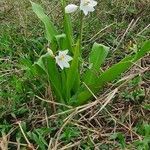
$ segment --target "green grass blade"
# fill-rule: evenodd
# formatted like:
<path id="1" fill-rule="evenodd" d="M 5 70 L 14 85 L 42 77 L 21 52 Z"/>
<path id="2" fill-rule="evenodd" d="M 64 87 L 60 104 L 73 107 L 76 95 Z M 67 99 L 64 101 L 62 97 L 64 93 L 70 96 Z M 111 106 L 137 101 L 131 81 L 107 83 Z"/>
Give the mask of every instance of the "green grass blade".
<path id="1" fill-rule="evenodd" d="M 78 41 L 76 46 L 75 48 L 73 60 L 72 59 L 71 65 L 68 71 L 67 72 L 67 80 L 66 85 L 67 91 L 66 89 L 67 98 L 69 101 L 71 94 L 71 90 L 74 89 L 78 89 L 79 83 L 79 67 L 78 69 L 79 65 L 79 54 L 80 56 L 79 49 L 79 41 Z"/>
<path id="2" fill-rule="evenodd" d="M 68 48 L 72 53 L 73 51 L 73 44 L 74 46 L 73 33 L 71 19 L 70 15 L 65 13 L 65 8 L 66 4 L 65 0 L 61 0 L 62 5 L 63 9 L 64 21 L 64 27 L 65 33 L 67 38 Z"/>

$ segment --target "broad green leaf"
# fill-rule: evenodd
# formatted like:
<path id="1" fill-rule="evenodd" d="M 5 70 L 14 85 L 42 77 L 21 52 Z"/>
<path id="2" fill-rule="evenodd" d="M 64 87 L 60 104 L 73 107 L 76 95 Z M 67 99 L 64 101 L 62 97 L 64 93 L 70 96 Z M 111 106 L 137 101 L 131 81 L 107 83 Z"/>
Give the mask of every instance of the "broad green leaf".
<path id="1" fill-rule="evenodd" d="M 44 23 L 46 31 L 46 36 L 48 41 L 50 42 L 54 42 L 55 38 L 55 37 L 57 34 L 57 32 L 53 24 L 50 20 L 48 16 L 45 14 L 43 8 L 39 5 L 33 2 L 31 2 L 33 11 L 34 11 L 40 20 Z"/>
<path id="2" fill-rule="evenodd" d="M 39 69 L 37 70 L 41 69 L 40 71 L 40 75 L 42 75 L 42 73 L 46 74 L 48 78 L 48 79 L 52 85 L 55 90 L 56 94 L 60 99 L 61 101 L 62 99 L 62 91 L 61 87 L 62 87 L 61 83 L 61 79 L 60 74 L 57 68 L 54 58 L 52 58 L 49 54 L 49 53 L 46 54 L 40 57 L 38 61 L 35 64 L 35 66 Z"/>
<path id="3" fill-rule="evenodd" d="M 66 85 L 67 91 L 66 89 L 67 99 L 69 100 L 71 95 L 71 91 L 73 88 L 75 89 L 76 87 L 78 90 L 79 82 L 79 54 L 80 56 L 79 51 L 79 41 L 78 41 L 75 48 L 74 52 L 74 56 L 72 62 L 71 61 L 71 65 L 69 69 L 68 71 L 67 69 L 67 80 Z M 75 88 L 73 86 L 75 85 L 76 86 Z"/>
<path id="4" fill-rule="evenodd" d="M 134 55 L 132 56 L 128 56 L 118 63 L 114 65 L 103 73 L 98 79 L 97 81 L 97 85 L 95 86 L 100 86 L 106 83 L 114 80 L 117 76 L 122 75 L 120 74 L 126 71 L 137 61 L 143 57 L 144 57 L 145 54 L 150 51 L 150 41 L 149 41 L 147 42 L 146 42 L 142 48 Z"/>
<path id="5" fill-rule="evenodd" d="M 98 76 L 99 76 L 100 70 L 101 65 L 103 64 L 108 54 L 109 48 L 101 44 L 95 43 L 94 44 L 92 50 L 89 56 L 89 61 L 90 65 L 91 65 L 93 66 L 89 69 L 88 69 L 83 78 L 83 80 L 87 85 L 91 84 L 94 84 Z"/>
<path id="6" fill-rule="evenodd" d="M 137 52 L 135 57 L 134 60 L 135 61 L 139 60 L 137 59 L 142 59 L 140 58 L 145 56 L 144 55 L 148 52 L 150 52 L 150 40 L 149 40 L 144 43 L 142 48 Z"/>
<path id="7" fill-rule="evenodd" d="M 57 68 L 54 58 L 50 57 L 48 53 L 48 56 L 43 59 L 46 70 L 47 68 L 47 73 L 50 81 L 54 88 L 60 99 L 61 100 L 62 100 L 61 87 L 62 87 L 61 84 L 61 79 L 60 74 Z"/>
<path id="8" fill-rule="evenodd" d="M 42 55 L 37 62 L 34 63 L 34 65 L 36 68 L 38 73 L 42 74 L 46 74 L 47 72 L 43 62 L 43 58 L 46 57 L 47 54 L 43 55 Z"/>
<path id="9" fill-rule="evenodd" d="M 62 92 L 62 96 L 65 102 L 66 103 L 67 103 L 67 99 L 66 96 L 67 98 L 66 89 L 66 81 L 67 79 L 66 74 L 66 70 L 65 69 L 60 71 L 62 72 L 60 73 L 61 75 L 62 83 L 61 81 L 62 85 L 62 90 L 61 88 Z"/>
<path id="10" fill-rule="evenodd" d="M 89 85 L 89 87 L 92 91 L 94 93 L 98 92 L 101 87 L 105 85 L 105 84 L 114 80 L 120 75 L 124 72 L 131 68 L 134 63 L 146 55 L 146 53 L 150 52 L 150 41 L 146 41 L 148 42 L 145 42 L 143 47 L 135 54 L 134 55 L 130 55 L 128 56 L 118 63 L 114 65 L 107 70 L 98 77 L 95 84 L 93 85 Z M 92 95 L 83 85 L 80 90 L 80 92 L 78 96 L 77 97 L 78 103 L 79 105 L 85 103 Z"/>

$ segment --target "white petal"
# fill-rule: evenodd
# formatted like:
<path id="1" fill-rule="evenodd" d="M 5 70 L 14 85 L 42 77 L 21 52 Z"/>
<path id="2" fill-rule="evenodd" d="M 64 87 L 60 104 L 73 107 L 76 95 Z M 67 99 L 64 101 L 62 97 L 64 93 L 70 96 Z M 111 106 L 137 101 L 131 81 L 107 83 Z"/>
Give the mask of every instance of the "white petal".
<path id="1" fill-rule="evenodd" d="M 56 60 L 57 65 L 59 61 L 59 56 L 56 56 L 55 58 Z"/>
<path id="2" fill-rule="evenodd" d="M 59 51 L 58 56 L 64 55 L 63 51 Z"/>
<path id="3" fill-rule="evenodd" d="M 94 7 L 93 7 L 89 5 L 87 8 L 88 13 L 89 12 L 93 12 L 95 10 Z"/>
<path id="4" fill-rule="evenodd" d="M 65 59 L 67 62 L 68 62 L 72 60 L 73 58 L 71 56 L 67 55 L 66 54 Z"/>
<path id="5" fill-rule="evenodd" d="M 69 50 L 65 50 L 64 49 L 63 54 L 67 55 L 67 54 Z"/>
<path id="6" fill-rule="evenodd" d="M 70 65 L 67 61 L 63 61 L 62 64 L 64 68 L 69 68 L 70 66 Z"/>
<path id="7" fill-rule="evenodd" d="M 69 50 L 65 50 L 63 51 L 59 51 L 59 56 L 63 55 L 67 55 L 68 51 Z"/>
<path id="8" fill-rule="evenodd" d="M 91 4 L 93 7 L 97 5 L 97 1 L 92 0 L 91 3 Z"/>
<path id="9" fill-rule="evenodd" d="M 58 61 L 58 63 L 57 63 L 63 71 L 64 68 L 64 65 L 62 61 Z"/>
<path id="10" fill-rule="evenodd" d="M 78 8 L 78 6 L 73 4 L 70 4 L 66 6 L 65 9 L 65 13 L 71 13 L 75 12 Z"/>
<path id="11" fill-rule="evenodd" d="M 59 51 L 59 54 L 56 56 L 55 57 L 56 62 L 61 69 L 68 68 L 71 66 L 69 65 L 71 64 L 67 63 L 73 59 L 71 56 L 67 55 L 68 51 L 69 50 L 65 50 L 63 51 Z"/>
<path id="12" fill-rule="evenodd" d="M 89 0 L 85 1 L 86 0 L 81 0 L 80 6 L 80 10 L 82 10 L 86 16 L 89 12 L 93 12 L 95 9 L 93 8 L 97 5 L 97 1 L 93 0 Z"/>
<path id="13" fill-rule="evenodd" d="M 88 13 L 89 12 L 93 12 L 95 10 L 93 6 L 89 5 L 85 6 L 80 6 L 80 10 L 82 10 L 86 16 Z"/>
<path id="14" fill-rule="evenodd" d="M 85 15 L 87 15 L 89 10 L 88 11 L 88 6 L 82 6 L 81 4 L 80 9 L 81 10 L 82 10 Z"/>
<path id="15" fill-rule="evenodd" d="M 84 14 L 87 15 L 88 15 L 88 11 L 87 10 L 83 10 Z"/>
<path id="16" fill-rule="evenodd" d="M 63 62 L 64 61 L 61 61 L 59 56 L 57 56 L 55 57 L 56 61 L 56 62 L 61 69 L 63 70 L 64 67 Z"/>

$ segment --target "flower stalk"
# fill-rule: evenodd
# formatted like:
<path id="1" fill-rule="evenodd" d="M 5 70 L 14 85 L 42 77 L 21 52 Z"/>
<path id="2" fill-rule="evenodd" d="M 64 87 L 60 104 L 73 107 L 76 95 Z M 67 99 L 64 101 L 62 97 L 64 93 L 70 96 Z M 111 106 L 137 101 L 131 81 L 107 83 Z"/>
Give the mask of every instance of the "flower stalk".
<path id="1" fill-rule="evenodd" d="M 82 50 L 82 43 L 83 29 L 83 17 L 84 17 L 82 12 L 80 12 L 80 25 L 79 38 L 79 45 L 80 53 Z"/>

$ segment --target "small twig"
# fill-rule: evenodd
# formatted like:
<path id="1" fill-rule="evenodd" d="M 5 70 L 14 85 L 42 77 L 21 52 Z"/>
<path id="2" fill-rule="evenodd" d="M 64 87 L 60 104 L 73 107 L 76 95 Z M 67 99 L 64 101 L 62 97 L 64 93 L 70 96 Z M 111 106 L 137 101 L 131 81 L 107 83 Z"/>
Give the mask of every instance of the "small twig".
<path id="1" fill-rule="evenodd" d="M 90 42 L 95 38 L 102 32 L 109 28 L 110 27 L 116 23 L 111 23 L 113 24 L 108 25 L 95 34 L 92 38 L 87 41 L 84 42 Z"/>
<path id="2" fill-rule="evenodd" d="M 96 130 L 91 129 L 85 126 L 79 124 L 75 122 L 71 122 L 71 124 L 75 125 L 82 128 L 83 129 L 85 129 L 89 131 L 97 134 L 100 135 L 100 132 Z"/>
<path id="3" fill-rule="evenodd" d="M 114 96 L 117 92 L 118 90 L 118 88 L 114 89 L 116 90 L 112 90 L 114 91 L 110 93 L 106 99 L 106 101 L 98 111 L 88 120 L 91 120 L 101 112 L 106 106 Z"/>
<path id="4" fill-rule="evenodd" d="M 21 125 L 21 121 L 17 122 L 17 124 L 18 124 L 22 134 L 23 135 L 25 140 L 26 140 L 27 143 L 29 148 L 32 148 L 32 150 L 35 150 L 33 146 L 29 141 L 23 130 L 22 126 Z"/>
<path id="5" fill-rule="evenodd" d="M 69 144 L 64 146 L 65 147 L 63 147 L 58 150 L 67 150 L 75 146 L 80 144 L 81 143 L 81 139 L 80 141 L 78 141 L 72 144 L 70 142 Z"/>
<path id="6" fill-rule="evenodd" d="M 114 116 L 110 113 L 108 113 L 111 117 L 113 119 L 119 124 L 127 129 L 139 138 L 139 140 L 142 140 L 141 136 L 132 130 L 128 127 L 122 123 Z"/>
<path id="7" fill-rule="evenodd" d="M 131 123 L 131 108 L 129 104 L 129 116 L 128 114 L 129 118 L 129 127 L 131 131 L 132 128 L 133 123 Z M 130 131 L 130 135 L 132 142 L 133 140 L 133 133 Z"/>
<path id="8" fill-rule="evenodd" d="M 139 36 L 140 35 L 146 30 L 150 27 L 150 24 L 148 24 L 144 29 L 137 34 Z"/>
<path id="9" fill-rule="evenodd" d="M 24 138 L 26 141 L 28 145 L 32 145 L 31 144 L 25 134 L 21 125 L 21 121 L 17 122 L 17 124 L 18 124 L 23 136 L 24 136 Z"/>
<path id="10" fill-rule="evenodd" d="M 47 128 L 49 128 L 49 124 L 48 119 L 46 108 L 44 108 L 45 114 L 45 118 L 47 126 Z"/>
<path id="11" fill-rule="evenodd" d="M 64 128 L 72 118 L 74 114 L 72 114 L 65 122 L 60 129 L 57 134 L 57 136 L 54 148 L 51 150 L 57 150 L 58 145 L 58 141 L 61 133 Z"/>
<path id="12" fill-rule="evenodd" d="M 8 141 L 9 144 L 19 145 L 18 144 L 17 142 Z M 21 146 L 28 147 L 28 144 L 19 143 L 20 145 Z"/>
<path id="13" fill-rule="evenodd" d="M 117 46 L 114 51 L 116 51 L 120 45 L 123 41 L 128 32 L 132 26 L 132 25 L 134 21 L 134 19 L 132 19 L 132 20 L 128 26 L 126 30 L 120 40 Z"/>
<path id="14" fill-rule="evenodd" d="M 37 98 L 45 102 L 50 103 L 57 105 L 62 106 L 69 108 L 72 108 L 72 106 L 66 105 L 62 103 L 58 103 L 53 101 L 47 100 L 44 99 L 36 95 Z"/>
<path id="15" fill-rule="evenodd" d="M 87 85 L 84 81 L 83 83 L 84 85 L 89 91 L 93 96 L 96 100 L 97 98 L 96 96 L 92 91 Z"/>
<path id="16" fill-rule="evenodd" d="M 52 137 L 49 142 L 48 150 L 51 150 L 52 141 Z"/>

